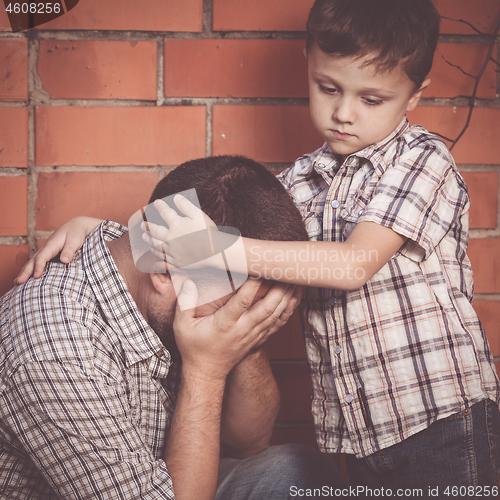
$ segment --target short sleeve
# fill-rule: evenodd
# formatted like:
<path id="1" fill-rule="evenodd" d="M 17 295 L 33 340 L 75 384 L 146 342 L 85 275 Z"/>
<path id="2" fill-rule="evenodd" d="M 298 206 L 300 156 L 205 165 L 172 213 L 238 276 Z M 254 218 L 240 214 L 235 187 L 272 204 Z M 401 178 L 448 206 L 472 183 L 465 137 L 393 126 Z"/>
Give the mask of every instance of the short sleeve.
<path id="1" fill-rule="evenodd" d="M 5 424 L 9 426 L 59 497 L 66 499 L 109 499 L 113 498 L 140 499 L 174 499 L 172 482 L 164 461 L 155 457 L 143 440 L 128 409 L 126 390 L 90 377 L 78 365 L 64 365 L 58 362 L 36 362 L 22 365 L 12 377 L 9 388 L 2 395 L 3 404 L 8 404 L 8 410 L 4 407 Z"/>
<path id="2" fill-rule="evenodd" d="M 410 240 L 402 249 L 402 253 L 416 262 L 427 259 L 444 237 L 469 209 L 470 203 L 465 182 L 457 171 L 449 152 L 431 146 L 424 149 L 410 150 L 399 158 L 397 164 L 389 167 L 380 178 L 373 195 L 358 221 L 373 221 L 391 229 Z"/>

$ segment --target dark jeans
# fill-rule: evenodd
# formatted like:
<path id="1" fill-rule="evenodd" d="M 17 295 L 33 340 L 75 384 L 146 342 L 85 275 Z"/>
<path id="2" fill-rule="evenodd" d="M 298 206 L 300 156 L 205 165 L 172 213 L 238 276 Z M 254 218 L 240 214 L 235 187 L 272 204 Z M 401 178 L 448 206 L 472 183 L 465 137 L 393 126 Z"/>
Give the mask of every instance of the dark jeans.
<path id="1" fill-rule="evenodd" d="M 352 456 L 347 456 L 347 467 L 352 484 L 361 486 L 355 491 L 363 494 L 357 497 L 372 498 L 376 496 L 389 496 L 387 489 L 391 490 L 392 496 L 398 498 L 463 499 L 484 498 L 497 498 L 500 475 L 500 413 L 495 403 L 487 399 L 474 405 L 469 410 L 436 422 L 425 430 L 414 435 L 402 442 L 362 459 L 357 459 Z"/>

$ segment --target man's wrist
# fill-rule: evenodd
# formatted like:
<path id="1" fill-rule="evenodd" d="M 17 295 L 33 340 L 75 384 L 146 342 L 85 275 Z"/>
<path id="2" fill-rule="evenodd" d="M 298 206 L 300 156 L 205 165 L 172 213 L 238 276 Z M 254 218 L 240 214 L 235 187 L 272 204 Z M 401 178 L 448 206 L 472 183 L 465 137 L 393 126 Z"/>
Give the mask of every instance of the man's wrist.
<path id="1" fill-rule="evenodd" d="M 228 374 L 223 370 L 214 370 L 210 368 L 204 368 L 200 366 L 190 366 L 183 363 L 182 368 L 182 382 L 197 387 L 206 387 L 210 388 L 225 387 L 227 376 Z"/>

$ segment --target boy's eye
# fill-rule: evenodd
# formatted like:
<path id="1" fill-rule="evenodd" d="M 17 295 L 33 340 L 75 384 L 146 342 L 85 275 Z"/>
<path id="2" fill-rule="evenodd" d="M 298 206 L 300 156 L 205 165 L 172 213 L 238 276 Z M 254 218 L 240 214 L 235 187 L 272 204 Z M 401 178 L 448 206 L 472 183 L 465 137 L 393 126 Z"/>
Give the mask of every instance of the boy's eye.
<path id="1" fill-rule="evenodd" d="M 374 106 L 382 104 L 383 101 L 378 99 L 364 98 L 365 103 L 366 103 L 369 105 Z"/>
<path id="2" fill-rule="evenodd" d="M 333 94 L 337 92 L 337 89 L 333 87 L 326 87 L 320 84 L 319 83 L 319 88 L 321 92 L 329 94 Z"/>

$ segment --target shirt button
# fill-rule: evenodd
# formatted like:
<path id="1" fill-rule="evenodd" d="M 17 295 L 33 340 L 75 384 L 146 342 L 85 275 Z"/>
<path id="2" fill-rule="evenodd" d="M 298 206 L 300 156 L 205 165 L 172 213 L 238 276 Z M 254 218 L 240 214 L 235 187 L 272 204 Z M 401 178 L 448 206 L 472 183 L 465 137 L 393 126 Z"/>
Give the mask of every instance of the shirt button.
<path id="1" fill-rule="evenodd" d="M 334 208 L 338 208 L 340 206 L 340 202 L 337 200 L 333 200 L 331 204 L 332 207 Z"/>
<path id="2" fill-rule="evenodd" d="M 360 217 L 363 213 L 363 209 L 361 209 L 358 213 L 358 214 Z"/>
<path id="3" fill-rule="evenodd" d="M 347 403 L 351 403 L 353 399 L 353 396 L 349 394 L 347 394 L 345 399 Z"/>
<path id="4" fill-rule="evenodd" d="M 341 346 L 337 345 L 334 350 L 334 351 L 336 354 L 340 354 L 341 350 L 342 350 Z"/>
<path id="5" fill-rule="evenodd" d="M 334 297 L 332 297 L 329 301 L 329 305 L 333 306 L 337 301 L 338 300 Z"/>

